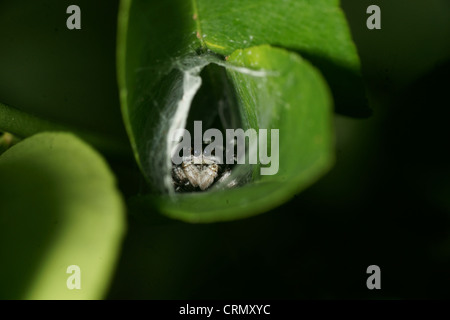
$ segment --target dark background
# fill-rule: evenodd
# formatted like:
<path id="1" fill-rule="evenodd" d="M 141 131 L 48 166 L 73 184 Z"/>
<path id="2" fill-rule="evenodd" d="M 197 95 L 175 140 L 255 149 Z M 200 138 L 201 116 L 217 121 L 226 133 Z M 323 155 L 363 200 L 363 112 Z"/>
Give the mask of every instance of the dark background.
<path id="1" fill-rule="evenodd" d="M 234 222 L 203 225 L 193 225 L 164 220 L 152 225 L 130 216 L 128 232 L 108 297 L 112 299 L 279 298 L 359 298 L 363 299 L 450 298 L 450 158 L 449 154 L 450 114 L 448 99 L 450 60 L 450 2 L 446 0 L 375 1 L 343 0 L 342 4 L 361 58 L 368 98 L 374 113 L 370 119 L 354 119 L 336 115 L 337 161 L 335 167 L 320 181 L 281 207 L 256 217 Z M 115 74 L 115 41 L 118 1 L 0 1 L 0 102 L 57 121 L 112 135 L 118 139 L 126 139 L 121 119 Z M 67 31 L 65 9 L 71 4 L 79 4 L 82 14 L 82 30 Z M 366 8 L 372 4 L 380 5 L 382 12 L 382 30 L 366 29 Z M 122 166 L 109 159 L 119 178 L 120 186 L 127 195 L 139 187 Z M 381 290 L 366 289 L 367 267 L 373 264 L 381 267 Z"/>

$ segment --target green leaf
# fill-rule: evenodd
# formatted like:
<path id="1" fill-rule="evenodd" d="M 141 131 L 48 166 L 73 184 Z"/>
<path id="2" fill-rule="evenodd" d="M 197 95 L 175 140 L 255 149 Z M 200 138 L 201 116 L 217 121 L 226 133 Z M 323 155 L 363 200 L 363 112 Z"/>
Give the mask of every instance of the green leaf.
<path id="1" fill-rule="evenodd" d="M 364 93 L 364 89 L 360 73 L 360 61 L 355 47 L 352 41 L 350 31 L 338 0 L 321 0 L 311 1 L 307 0 L 281 1 L 265 0 L 261 1 L 245 0 L 192 0 L 196 17 L 196 28 L 199 33 L 201 42 L 203 46 L 215 52 L 225 55 L 230 55 L 235 50 L 263 44 L 269 44 L 289 49 L 297 52 L 309 60 L 321 70 L 328 82 L 333 93 L 337 112 L 347 115 L 358 117 L 368 117 L 371 112 L 367 105 Z"/>
<path id="2" fill-rule="evenodd" d="M 105 161 L 93 149 L 71 134 L 63 133 L 42 133 L 26 139 L 13 146 L 0 156 L 0 284 L 0 298 L 5 299 L 98 299 L 103 297 L 108 287 L 119 251 L 125 228 L 124 208 L 121 196 L 115 185 L 115 180 Z M 71 274 L 65 273 L 70 265 L 79 265 L 81 272 L 81 289 L 68 290 L 67 279 Z"/>
<path id="3" fill-rule="evenodd" d="M 139 91 L 147 90 L 154 85 L 154 81 L 158 82 L 158 75 L 166 73 L 171 64 L 170 60 L 200 48 L 224 55 L 229 55 L 235 50 L 263 44 L 283 47 L 298 52 L 317 65 L 325 76 L 332 89 L 338 112 L 348 115 L 360 117 L 368 116 L 371 112 L 367 105 L 360 73 L 360 62 L 344 15 L 337 0 L 320 0 L 316 1 L 302 0 L 277 1 L 271 0 L 196 0 L 186 1 L 182 0 L 162 1 L 122 0 L 119 23 L 119 45 L 118 49 L 119 75 L 123 107 L 125 96 L 129 106 L 125 107 L 126 117 L 130 117 L 134 126 L 142 125 L 134 114 L 134 108 L 141 108 L 139 101 L 147 101 L 147 95 Z M 149 77 L 151 70 L 153 74 Z"/>
<path id="4" fill-rule="evenodd" d="M 131 202 L 136 211 L 146 210 L 153 201 L 158 209 L 171 217 L 190 222 L 208 222 L 230 220 L 246 217 L 269 210 L 282 203 L 312 183 L 322 174 L 329 169 L 333 161 L 331 114 L 331 100 L 329 91 L 323 79 L 311 65 L 296 54 L 268 46 L 261 46 L 242 50 L 238 50 L 230 56 L 228 72 L 237 90 L 241 110 L 247 110 L 245 117 L 250 120 L 244 127 L 256 127 L 268 129 L 279 129 L 279 149 L 280 166 L 277 174 L 260 176 L 250 183 L 239 188 L 200 193 L 182 194 L 175 196 L 139 196 Z M 232 67 L 242 67 L 246 68 L 250 67 L 265 71 L 267 75 L 261 77 L 246 73 L 242 73 Z"/>
<path id="5" fill-rule="evenodd" d="M 235 219 L 265 211 L 281 203 L 311 183 L 329 168 L 332 161 L 330 116 L 332 112 L 328 88 L 324 80 L 311 65 L 299 57 L 299 53 L 320 69 L 329 83 L 339 111 L 357 116 L 368 115 L 360 75 L 360 63 L 343 14 L 337 1 L 215 1 L 160 1 L 122 0 L 119 18 L 118 53 L 118 76 L 123 116 L 136 158 L 153 191 L 152 196 L 139 197 L 132 202 L 139 207 L 155 206 L 170 216 L 189 221 L 211 221 Z M 280 128 L 280 161 L 287 165 L 275 177 L 257 180 L 255 176 L 252 183 L 240 189 L 164 197 L 165 178 L 171 168 L 167 164 L 167 138 L 182 99 L 192 101 L 190 118 L 197 116 L 206 119 L 217 114 L 218 100 L 231 99 L 235 96 L 239 104 L 239 114 L 269 112 L 263 123 L 242 123 L 253 128 Z M 255 79 L 246 77 L 248 69 L 259 72 L 261 68 L 279 76 L 268 76 L 256 87 Z M 244 49 L 250 60 L 240 61 L 237 55 Z M 208 205 L 201 210 L 204 200 L 208 198 Z M 237 64 L 247 70 L 240 74 Z M 266 196 L 268 191 L 273 191 L 273 196 Z"/>

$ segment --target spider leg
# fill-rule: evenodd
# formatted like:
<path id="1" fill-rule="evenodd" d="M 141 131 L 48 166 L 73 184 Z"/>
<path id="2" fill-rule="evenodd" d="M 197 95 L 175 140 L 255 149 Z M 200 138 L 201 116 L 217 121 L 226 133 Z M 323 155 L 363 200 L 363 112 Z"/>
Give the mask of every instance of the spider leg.
<path id="1" fill-rule="evenodd" d="M 201 174 L 199 170 L 194 164 L 193 162 L 183 162 L 182 164 L 182 168 L 185 175 L 189 181 L 192 185 L 192 186 L 197 187 L 199 184 Z"/>
<path id="2" fill-rule="evenodd" d="M 201 174 L 199 186 L 201 190 L 205 190 L 210 187 L 213 183 L 218 174 L 218 165 L 214 163 L 215 164 L 208 165 L 208 167 L 201 172 Z"/>

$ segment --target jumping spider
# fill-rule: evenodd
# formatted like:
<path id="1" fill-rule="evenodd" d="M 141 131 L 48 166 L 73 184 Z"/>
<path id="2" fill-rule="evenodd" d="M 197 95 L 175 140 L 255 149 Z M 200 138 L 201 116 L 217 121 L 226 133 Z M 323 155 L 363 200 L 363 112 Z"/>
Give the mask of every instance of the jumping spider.
<path id="1" fill-rule="evenodd" d="M 173 164 L 172 171 L 172 178 L 174 187 L 176 192 L 183 192 L 204 191 L 208 189 L 217 182 L 222 183 L 231 175 L 231 167 L 226 164 L 220 164 L 218 158 L 213 155 L 208 156 L 201 153 L 193 152 L 195 153 L 185 157 L 180 165 Z M 237 183 L 233 180 L 227 183 L 228 188 L 234 187 Z"/>

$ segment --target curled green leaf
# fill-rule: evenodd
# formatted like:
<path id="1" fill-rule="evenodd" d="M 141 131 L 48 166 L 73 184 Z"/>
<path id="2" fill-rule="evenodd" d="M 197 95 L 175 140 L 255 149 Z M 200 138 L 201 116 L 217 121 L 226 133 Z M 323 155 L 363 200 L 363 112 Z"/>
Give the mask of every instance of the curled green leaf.
<path id="1" fill-rule="evenodd" d="M 172 1 L 168 2 L 124 0 L 120 11 L 118 49 L 118 73 L 122 110 L 126 127 L 138 162 L 151 188 L 149 195 L 141 195 L 133 200 L 134 207 L 148 212 L 151 206 L 172 217 L 192 222 L 207 222 L 237 219 L 266 211 L 282 203 L 307 186 L 329 169 L 333 161 L 333 138 L 331 122 L 333 96 L 340 106 L 343 96 L 350 107 L 343 112 L 360 116 L 366 111 L 359 73 L 359 60 L 344 18 L 337 1 L 286 1 L 282 3 L 267 0 L 256 3 L 251 1 Z M 239 180 L 240 187 L 229 189 L 217 184 L 204 193 L 177 194 L 173 192 L 171 169 L 171 138 L 174 130 L 180 128 L 192 128 L 193 121 L 199 120 L 210 123 L 207 127 L 216 127 L 223 103 L 230 117 L 236 120 L 231 128 L 279 129 L 279 170 L 273 175 L 258 175 L 259 166 L 235 167 L 233 177 Z M 222 118 L 219 126 L 222 130 L 227 127 Z M 330 81 L 331 92 L 326 80 Z M 324 73 L 323 78 L 317 68 Z M 306 61 L 299 54 L 311 61 Z"/>

